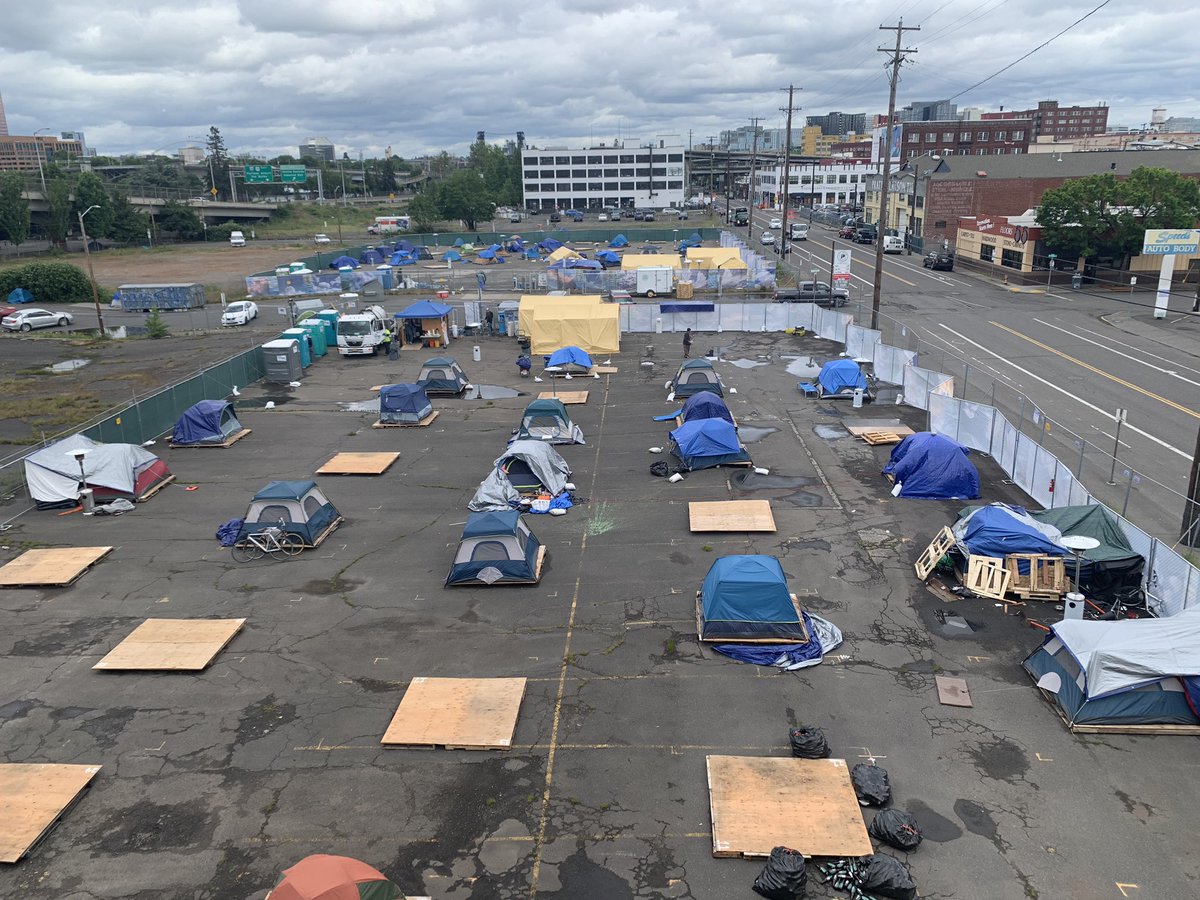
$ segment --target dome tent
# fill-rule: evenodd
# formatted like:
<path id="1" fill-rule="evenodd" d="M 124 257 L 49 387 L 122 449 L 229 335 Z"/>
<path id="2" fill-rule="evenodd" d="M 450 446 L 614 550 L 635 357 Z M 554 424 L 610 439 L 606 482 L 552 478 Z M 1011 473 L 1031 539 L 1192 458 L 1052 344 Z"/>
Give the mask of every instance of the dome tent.
<path id="1" fill-rule="evenodd" d="M 161 486 L 175 479 L 162 459 L 142 447 L 130 444 L 101 444 L 81 434 L 75 434 L 49 445 L 27 456 L 24 462 L 26 484 L 37 509 L 64 509 L 78 505 L 81 474 L 77 453 L 83 455 L 83 486 L 92 490 L 95 501 L 102 503 L 118 499 L 137 501 L 145 500 Z"/>
<path id="2" fill-rule="evenodd" d="M 314 481 L 271 481 L 253 496 L 237 538 L 241 542 L 248 534 L 281 524 L 283 530 L 300 536 L 307 546 L 316 546 L 343 521 L 338 511 L 319 489 Z"/>
<path id="3" fill-rule="evenodd" d="M 403 424 L 418 425 L 433 413 L 432 404 L 421 386 L 413 384 L 396 384 L 381 386 L 379 399 L 381 424 Z"/>
<path id="4" fill-rule="evenodd" d="M 689 420 L 669 433 L 670 452 L 679 459 L 686 470 L 692 471 L 724 465 L 750 463 L 750 455 L 741 444 L 735 427 L 726 420 L 719 418 Z"/>
<path id="5" fill-rule="evenodd" d="M 852 396 L 856 390 L 868 391 L 868 382 L 858 363 L 851 359 L 837 359 L 824 363 L 818 376 L 818 394 L 823 397 Z"/>
<path id="6" fill-rule="evenodd" d="M 481 484 L 468 506 L 471 511 L 504 510 L 519 502 L 522 494 L 529 495 L 545 492 L 554 498 L 565 492 L 571 471 L 563 457 L 551 446 L 541 441 L 519 440 L 511 444 L 503 454 L 494 461 L 492 470 Z"/>
<path id="7" fill-rule="evenodd" d="M 582 444 L 586 443 L 579 427 L 571 421 L 570 415 L 562 402 L 555 398 L 537 399 L 529 404 L 524 412 L 514 440 L 539 440 L 554 444 Z"/>
<path id="8" fill-rule="evenodd" d="M 185 410 L 176 422 L 172 432 L 171 447 L 195 447 L 228 446 L 248 432 L 237 419 L 232 403 L 222 400 L 202 400 Z"/>
<path id="9" fill-rule="evenodd" d="M 550 356 L 547 362 L 547 367 L 557 367 L 570 374 L 575 375 L 587 374 L 591 371 L 593 364 L 589 355 L 583 350 L 576 346 L 567 346 L 554 351 Z"/>
<path id="10" fill-rule="evenodd" d="M 805 642 L 809 640 L 798 603 L 790 594 L 781 565 L 776 557 L 761 555 L 736 555 L 715 559 L 699 591 L 698 605 L 699 638 L 704 641 L 735 642 Z"/>
<path id="11" fill-rule="evenodd" d="M 731 424 L 736 424 L 727 405 L 721 396 L 711 391 L 706 390 L 692 395 L 684 403 L 680 413 L 681 421 L 685 422 L 704 419 L 723 419 Z"/>
<path id="12" fill-rule="evenodd" d="M 467 520 L 451 569 L 445 582 L 446 586 L 510 584 L 535 584 L 540 580 L 541 568 L 545 553 L 544 548 L 528 527 L 517 510 L 473 512 Z"/>
<path id="13" fill-rule="evenodd" d="M 454 358 L 450 357 L 433 357 L 423 363 L 416 382 L 428 394 L 459 394 L 469 386 L 469 380 Z"/>
<path id="14" fill-rule="evenodd" d="M 718 397 L 723 397 L 723 386 L 711 362 L 705 358 L 685 360 L 681 366 L 671 384 L 676 398 L 685 398 L 704 391 L 715 393 Z"/>
<path id="15" fill-rule="evenodd" d="M 969 449 L 947 437 L 927 432 L 921 432 L 907 436 L 893 449 L 888 464 L 882 469 L 882 474 L 891 476 L 900 488 L 899 497 L 934 499 L 974 499 L 980 497 L 980 484 L 978 472 L 968 457 Z"/>

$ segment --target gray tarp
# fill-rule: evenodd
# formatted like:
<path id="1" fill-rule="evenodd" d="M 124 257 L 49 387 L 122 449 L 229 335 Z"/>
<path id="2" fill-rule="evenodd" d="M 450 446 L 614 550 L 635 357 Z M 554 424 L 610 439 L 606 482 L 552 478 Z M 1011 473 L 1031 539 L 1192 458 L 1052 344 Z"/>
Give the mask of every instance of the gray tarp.
<path id="1" fill-rule="evenodd" d="M 481 484 L 468 508 L 474 511 L 501 510 L 510 508 L 510 502 L 519 499 L 519 495 L 500 468 L 506 460 L 515 458 L 523 461 L 553 496 L 558 496 L 564 490 L 571 472 L 565 460 L 553 447 L 540 441 L 530 440 L 520 440 L 511 444 L 504 454 L 495 460 L 493 469 Z"/>
<path id="2" fill-rule="evenodd" d="M 1065 620 L 1054 625 L 1052 629 L 1079 664 L 1086 676 L 1086 693 L 1089 700 L 1123 691 L 1170 676 L 1200 676 L 1200 610 L 1190 610 L 1169 618 L 1112 621 Z"/>
<path id="3" fill-rule="evenodd" d="M 80 474 L 79 464 L 69 453 L 79 450 L 87 451 L 83 466 L 85 481 L 90 485 L 127 493 L 134 492 L 138 473 L 159 458 L 140 446 L 127 444 L 101 444 L 77 433 L 30 454 L 25 461 L 26 480 L 34 500 L 46 503 L 73 499 L 77 497 Z"/>

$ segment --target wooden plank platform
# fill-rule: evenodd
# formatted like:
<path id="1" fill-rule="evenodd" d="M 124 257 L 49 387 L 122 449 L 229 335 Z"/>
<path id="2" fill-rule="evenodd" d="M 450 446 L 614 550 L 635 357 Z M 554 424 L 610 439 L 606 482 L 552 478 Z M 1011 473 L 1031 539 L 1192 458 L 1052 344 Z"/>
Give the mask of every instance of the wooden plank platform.
<path id="1" fill-rule="evenodd" d="M 538 399 L 557 399 L 565 405 L 574 405 L 587 403 L 589 392 L 585 390 L 583 391 L 543 391 L 538 394 Z"/>
<path id="2" fill-rule="evenodd" d="M 693 502 L 688 503 L 690 531 L 695 532 L 776 532 L 776 527 L 769 500 L 746 500 L 740 501 Z"/>
<path id="3" fill-rule="evenodd" d="M 154 485 L 141 495 L 136 498 L 136 502 L 144 502 L 148 500 L 168 485 L 176 480 L 176 476 L 172 474 L 163 480 Z"/>
<path id="4" fill-rule="evenodd" d="M 803 636 L 801 640 L 776 637 L 756 638 L 740 638 L 734 637 L 706 638 L 702 637 L 703 625 L 702 602 L 699 590 L 696 597 L 696 619 L 698 639 L 703 643 L 740 643 L 751 644 L 762 643 L 767 644 L 790 643 L 805 643 L 811 638 L 804 624 L 799 601 L 795 594 L 789 594 L 790 598 L 797 615 L 800 620 L 800 625 Z"/>
<path id="5" fill-rule="evenodd" d="M 317 474 L 336 475 L 369 475 L 374 476 L 384 474 L 400 457 L 400 452 L 339 452 L 317 470 Z"/>
<path id="6" fill-rule="evenodd" d="M 416 677 L 411 682 L 381 741 L 386 746 L 397 746 L 477 750 L 510 749 L 526 682 L 526 678 L 438 678 Z"/>
<path id="7" fill-rule="evenodd" d="M 434 409 L 430 414 L 420 421 L 416 423 L 384 423 L 380 421 L 373 423 L 371 427 L 376 429 L 397 428 L 424 427 L 430 425 L 439 415 L 440 411 Z"/>
<path id="8" fill-rule="evenodd" d="M 144 621 L 95 665 L 93 669 L 119 671 L 143 670 L 160 671 L 203 671 L 243 627 L 246 618 L 233 619 L 148 619 Z"/>
<path id="9" fill-rule="evenodd" d="M 895 435 L 900 439 L 914 433 L 912 429 L 905 425 L 895 424 L 897 425 L 846 425 L 847 430 L 853 435 L 860 438 L 869 433 L 886 433 Z"/>
<path id="10" fill-rule="evenodd" d="M 774 847 L 783 845 L 801 852 L 806 856 L 863 856 L 873 852 L 845 760 L 722 756 L 707 756 L 714 857 L 766 858 Z"/>
<path id="11" fill-rule="evenodd" d="M 6 811 L 0 819 L 0 863 L 17 863 L 44 837 L 75 802 L 100 770 L 102 766 L 47 764 L 0 764 L 0 807 Z"/>
<path id="12" fill-rule="evenodd" d="M 965 678 L 935 675 L 935 681 L 939 702 L 944 705 L 959 707 L 974 707 Z"/>
<path id="13" fill-rule="evenodd" d="M 592 367 L 592 372 L 596 374 L 605 375 L 618 374 L 618 368 L 614 366 L 597 365 Z"/>
<path id="14" fill-rule="evenodd" d="M 0 568 L 0 587 L 58 587 L 70 585 L 93 565 L 111 552 L 113 547 L 70 547 L 66 548 L 29 550 Z"/>
<path id="15" fill-rule="evenodd" d="M 223 442 L 219 443 L 183 444 L 170 443 L 169 447 L 175 449 L 227 448 L 252 432 L 252 429 L 244 428 L 236 433 Z"/>

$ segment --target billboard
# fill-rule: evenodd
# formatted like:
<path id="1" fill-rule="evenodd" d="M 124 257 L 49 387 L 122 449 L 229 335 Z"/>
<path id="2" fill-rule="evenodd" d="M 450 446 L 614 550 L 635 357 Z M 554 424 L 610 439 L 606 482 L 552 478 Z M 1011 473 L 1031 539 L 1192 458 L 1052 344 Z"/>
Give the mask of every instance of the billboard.
<path id="1" fill-rule="evenodd" d="M 1195 254 L 1200 251 L 1200 230 L 1191 230 L 1147 229 L 1145 233 L 1142 255 Z"/>
<path id="2" fill-rule="evenodd" d="M 873 136 L 871 156 L 871 163 L 878 164 L 882 162 L 885 145 L 892 162 L 898 164 L 902 157 L 903 132 L 904 128 L 903 123 L 892 125 L 891 131 L 882 127 L 873 129 Z"/>

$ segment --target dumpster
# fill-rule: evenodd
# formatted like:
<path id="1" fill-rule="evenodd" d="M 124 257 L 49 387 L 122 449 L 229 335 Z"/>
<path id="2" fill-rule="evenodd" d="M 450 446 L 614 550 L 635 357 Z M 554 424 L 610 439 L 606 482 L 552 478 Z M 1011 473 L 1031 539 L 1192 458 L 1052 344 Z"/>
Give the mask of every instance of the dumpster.
<path id="1" fill-rule="evenodd" d="M 299 343 L 294 339 L 277 339 L 263 344 L 261 348 L 263 360 L 264 379 L 270 382 L 288 382 L 300 380 L 303 375 L 303 368 L 301 364 Z"/>
<path id="2" fill-rule="evenodd" d="M 326 355 L 328 351 L 328 344 L 325 329 L 325 322 L 318 320 L 309 319 L 302 322 L 298 323 L 297 327 L 302 328 L 308 331 L 312 340 L 312 352 L 315 357 L 322 357 Z"/>
<path id="3" fill-rule="evenodd" d="M 295 327 L 287 329 L 281 333 L 280 338 L 286 340 L 290 339 L 297 341 L 299 348 L 302 368 L 307 368 L 312 364 L 314 355 L 313 350 L 313 340 L 309 331 L 305 328 Z"/>

